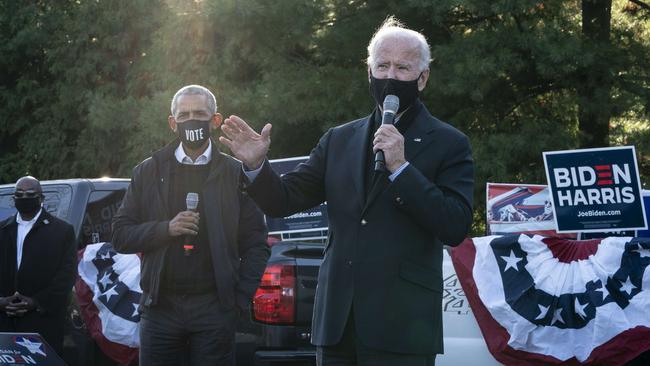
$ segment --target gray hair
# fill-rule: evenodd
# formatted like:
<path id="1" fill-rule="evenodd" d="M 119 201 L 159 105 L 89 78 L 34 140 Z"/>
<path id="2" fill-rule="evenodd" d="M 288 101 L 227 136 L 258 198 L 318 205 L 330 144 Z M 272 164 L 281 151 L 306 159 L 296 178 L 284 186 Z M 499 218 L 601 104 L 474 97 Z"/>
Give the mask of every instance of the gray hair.
<path id="1" fill-rule="evenodd" d="M 176 116 L 177 106 L 178 100 L 181 96 L 188 95 L 201 95 L 205 96 L 208 103 L 208 107 L 212 114 L 216 114 L 217 108 L 216 99 L 213 93 L 208 89 L 200 85 L 187 85 L 178 90 L 173 97 L 171 104 L 171 112 L 172 116 Z"/>
<path id="2" fill-rule="evenodd" d="M 375 63 L 375 50 L 380 40 L 387 36 L 397 36 L 414 39 L 418 41 L 419 45 L 418 45 L 420 57 L 418 64 L 420 72 L 428 68 L 431 61 L 430 48 L 426 38 L 420 33 L 405 27 L 405 25 L 393 16 L 389 16 L 381 25 L 374 34 L 369 43 L 367 49 L 368 53 L 367 64 L 372 67 Z"/>

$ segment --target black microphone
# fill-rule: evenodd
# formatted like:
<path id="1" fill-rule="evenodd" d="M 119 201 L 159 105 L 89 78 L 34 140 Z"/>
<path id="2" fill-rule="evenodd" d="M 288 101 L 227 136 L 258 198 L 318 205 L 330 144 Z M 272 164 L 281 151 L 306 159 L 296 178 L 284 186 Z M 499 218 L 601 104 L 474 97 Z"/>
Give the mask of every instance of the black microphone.
<path id="1" fill-rule="evenodd" d="M 193 192 L 188 192 L 186 198 L 186 203 L 187 211 L 191 211 L 196 212 L 197 208 L 198 208 L 199 198 L 198 194 Z M 193 241 L 193 236 L 187 235 L 185 238 L 185 243 L 183 244 L 184 254 L 186 256 L 190 256 L 194 248 Z"/>
<path id="2" fill-rule="evenodd" d="M 385 97 L 383 104 L 382 125 L 387 124 L 393 124 L 394 119 L 400 103 L 398 97 L 390 94 Z M 378 150 L 375 154 L 375 159 L 374 172 L 386 172 L 385 163 L 385 159 L 384 154 L 382 150 Z"/>

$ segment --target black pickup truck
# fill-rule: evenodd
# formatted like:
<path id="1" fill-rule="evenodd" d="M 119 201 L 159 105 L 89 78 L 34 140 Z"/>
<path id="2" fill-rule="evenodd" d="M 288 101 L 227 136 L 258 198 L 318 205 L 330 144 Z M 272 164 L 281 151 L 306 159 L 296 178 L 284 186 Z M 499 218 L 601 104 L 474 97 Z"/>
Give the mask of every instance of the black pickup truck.
<path id="1" fill-rule="evenodd" d="M 271 239 L 272 253 L 249 315 L 241 317 L 236 336 L 238 366 L 289 365 L 315 365 L 315 348 L 310 344 L 312 311 L 319 265 L 322 261 L 323 241 L 316 239 L 311 242 L 284 241 Z M 128 179 L 105 179 L 67 179 L 41 182 L 45 197 L 44 207 L 51 213 L 74 225 L 80 250 L 90 243 L 110 241 L 111 234 L 111 220 L 118 208 L 129 183 Z M 113 365 L 112 361 L 101 352 L 89 335 L 73 301 L 70 308 L 70 318 L 65 330 L 64 351 L 63 357 L 69 365 Z M 0 185 L 0 220 L 16 213 L 12 198 L 14 184 Z"/>

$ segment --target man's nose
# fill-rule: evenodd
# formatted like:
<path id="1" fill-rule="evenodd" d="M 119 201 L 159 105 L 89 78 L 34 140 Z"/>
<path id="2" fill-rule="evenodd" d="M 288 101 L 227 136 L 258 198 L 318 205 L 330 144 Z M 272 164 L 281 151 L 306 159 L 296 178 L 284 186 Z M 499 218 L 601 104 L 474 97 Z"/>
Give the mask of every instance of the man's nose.
<path id="1" fill-rule="evenodd" d="M 394 66 L 390 66 L 387 73 L 387 78 L 394 79 L 396 79 L 396 69 Z"/>

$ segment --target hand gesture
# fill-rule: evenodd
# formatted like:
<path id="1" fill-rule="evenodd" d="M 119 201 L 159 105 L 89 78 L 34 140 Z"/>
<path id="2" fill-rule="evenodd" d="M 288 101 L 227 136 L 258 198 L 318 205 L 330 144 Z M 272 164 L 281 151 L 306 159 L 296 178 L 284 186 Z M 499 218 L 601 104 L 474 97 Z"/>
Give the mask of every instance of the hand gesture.
<path id="1" fill-rule="evenodd" d="M 168 231 L 169 235 L 174 237 L 184 235 L 197 235 L 199 228 L 199 213 L 191 211 L 181 211 L 169 222 Z"/>
<path id="2" fill-rule="evenodd" d="M 229 147 L 235 157 L 243 162 L 248 169 L 254 170 L 259 168 L 263 163 L 270 146 L 270 136 L 272 125 L 267 123 L 263 128 L 260 134 L 256 133 L 244 120 L 237 116 L 233 115 L 224 121 L 221 127 L 222 130 L 227 137 L 221 136 L 218 141 Z"/>

